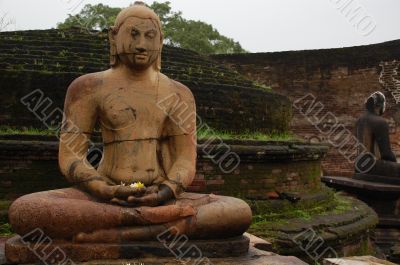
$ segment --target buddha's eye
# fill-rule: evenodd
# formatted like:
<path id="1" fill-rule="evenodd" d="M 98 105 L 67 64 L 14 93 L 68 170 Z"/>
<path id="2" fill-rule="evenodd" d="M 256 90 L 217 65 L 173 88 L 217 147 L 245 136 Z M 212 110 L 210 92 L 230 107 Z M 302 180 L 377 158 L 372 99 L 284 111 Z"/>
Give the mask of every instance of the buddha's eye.
<path id="1" fill-rule="evenodd" d="M 156 35 L 157 34 L 153 31 L 150 31 L 145 34 L 146 38 L 150 39 L 154 39 Z"/>
<path id="2" fill-rule="evenodd" d="M 134 38 L 138 37 L 140 34 L 140 32 L 138 30 L 134 29 L 133 29 L 131 33 Z"/>

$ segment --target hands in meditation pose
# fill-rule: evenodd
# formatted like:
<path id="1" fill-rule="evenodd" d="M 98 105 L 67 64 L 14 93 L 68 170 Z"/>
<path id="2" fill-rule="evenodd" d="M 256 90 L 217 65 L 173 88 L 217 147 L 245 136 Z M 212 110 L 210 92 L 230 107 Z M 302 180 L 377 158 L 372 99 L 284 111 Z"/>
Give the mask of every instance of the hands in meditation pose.
<path id="1" fill-rule="evenodd" d="M 251 224 L 251 210 L 245 202 L 239 199 L 221 196 L 186 193 L 185 189 L 190 185 L 195 175 L 196 157 L 196 128 L 195 103 L 192 93 L 188 88 L 160 73 L 163 37 L 159 18 L 154 12 L 142 4 L 136 4 L 121 11 L 109 33 L 111 70 L 82 76 L 75 80 L 68 89 L 65 102 L 63 123 L 60 134 L 59 163 L 61 171 L 74 187 L 25 195 L 14 202 L 8 212 L 13 229 L 21 236 L 36 228 L 40 228 L 53 239 L 73 240 L 77 242 L 121 242 L 156 239 L 157 235 L 174 226 L 177 232 L 194 239 L 225 238 L 242 235 Z M 97 170 L 86 161 L 89 140 L 96 124 L 100 125 L 104 146 L 103 158 Z M 165 104 L 160 107 L 160 102 L 168 102 L 169 98 L 179 98 L 179 104 Z M 134 182 L 142 182 L 146 187 L 130 187 Z"/>

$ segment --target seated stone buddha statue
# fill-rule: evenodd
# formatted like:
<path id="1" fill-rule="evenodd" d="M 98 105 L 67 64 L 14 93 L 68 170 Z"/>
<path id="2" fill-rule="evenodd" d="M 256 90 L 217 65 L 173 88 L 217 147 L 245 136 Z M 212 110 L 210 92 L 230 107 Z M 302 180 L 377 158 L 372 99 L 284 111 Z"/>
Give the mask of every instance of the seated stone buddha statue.
<path id="1" fill-rule="evenodd" d="M 396 157 L 391 148 L 389 133 L 389 126 L 387 121 L 382 116 L 386 108 L 386 99 L 382 92 L 375 92 L 368 97 L 365 104 L 366 110 L 356 123 L 356 130 L 357 138 L 364 146 L 368 152 L 374 156 L 374 165 L 366 172 L 361 172 L 364 174 L 356 174 L 356 177 L 368 178 L 368 180 L 380 182 L 381 181 L 386 182 L 385 180 L 395 177 L 400 179 L 400 164 L 397 163 Z M 358 167 L 356 164 L 356 173 L 360 173 L 361 165 Z M 393 178 L 390 182 L 394 182 Z M 370 178 L 366 176 L 371 175 Z M 362 161 L 360 160 L 360 165 Z"/>
<path id="2" fill-rule="evenodd" d="M 153 240 L 161 233 L 171 227 L 177 228 L 177 234 L 184 234 L 193 239 L 210 239 L 227 238 L 242 235 L 249 227 L 252 215 L 249 206 L 240 199 L 210 194 L 197 194 L 184 192 L 195 176 L 196 164 L 196 129 L 195 100 L 190 90 L 184 85 L 169 78 L 160 72 L 163 37 L 160 20 L 156 14 L 142 3 L 136 3 L 120 12 L 109 32 L 111 68 L 102 72 L 88 74 L 75 79 L 68 88 L 65 102 L 63 123 L 60 131 L 59 164 L 61 171 L 73 187 L 64 189 L 40 192 L 23 196 L 16 200 L 9 209 L 9 219 L 14 231 L 22 235 L 39 228 L 52 239 L 71 240 L 78 243 L 97 242 L 111 243 Z M 86 159 L 89 141 L 97 123 L 100 128 L 104 146 L 103 157 L 98 167 L 94 168 Z M 170 98 L 180 99 L 177 104 L 167 104 Z"/>

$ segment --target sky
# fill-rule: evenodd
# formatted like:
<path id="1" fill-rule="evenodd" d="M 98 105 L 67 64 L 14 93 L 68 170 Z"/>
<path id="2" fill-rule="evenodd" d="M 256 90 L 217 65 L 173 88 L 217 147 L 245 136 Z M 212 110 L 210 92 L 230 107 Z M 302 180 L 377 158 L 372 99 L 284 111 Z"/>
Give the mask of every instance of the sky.
<path id="1" fill-rule="evenodd" d="M 245 0 L 170 0 L 173 11 L 182 11 L 184 17 L 188 19 L 200 20 L 211 24 L 222 34 L 240 42 L 243 48 L 251 52 L 266 52 L 344 47 L 364 45 L 400 39 L 400 0 Z M 4 17 L 13 23 L 3 30 L 47 29 L 56 27 L 57 22 L 62 22 L 71 14 L 77 14 L 85 4 L 94 4 L 101 3 L 116 7 L 125 7 L 136 0 L 4 0 L 0 0 L 0 18 Z M 150 5 L 153 1 L 145 0 Z"/>

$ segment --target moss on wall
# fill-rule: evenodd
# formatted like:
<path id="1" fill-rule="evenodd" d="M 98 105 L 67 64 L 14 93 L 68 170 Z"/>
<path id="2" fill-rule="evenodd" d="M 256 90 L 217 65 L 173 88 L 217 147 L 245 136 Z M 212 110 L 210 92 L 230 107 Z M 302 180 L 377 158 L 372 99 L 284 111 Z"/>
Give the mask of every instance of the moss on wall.
<path id="1" fill-rule="evenodd" d="M 34 31 L 0 32 L 0 123 L 9 125 L 43 127 L 36 117 L 29 112 L 19 101 L 23 96 L 36 89 L 41 89 L 46 97 L 50 98 L 54 104 L 51 108 L 62 108 L 67 87 L 74 79 L 83 74 L 107 69 L 109 57 L 107 34 L 101 33 L 93 35 L 75 30 L 64 31 L 56 30 L 38 30 Z M 251 131 L 257 131 L 266 133 L 287 131 L 292 113 L 290 101 L 286 97 L 254 84 L 251 80 L 225 66 L 197 53 L 187 50 L 165 46 L 162 55 L 163 60 L 162 71 L 171 78 L 179 81 L 191 88 L 196 100 L 198 114 L 203 121 L 215 129 L 239 132 L 245 128 Z"/>

